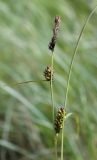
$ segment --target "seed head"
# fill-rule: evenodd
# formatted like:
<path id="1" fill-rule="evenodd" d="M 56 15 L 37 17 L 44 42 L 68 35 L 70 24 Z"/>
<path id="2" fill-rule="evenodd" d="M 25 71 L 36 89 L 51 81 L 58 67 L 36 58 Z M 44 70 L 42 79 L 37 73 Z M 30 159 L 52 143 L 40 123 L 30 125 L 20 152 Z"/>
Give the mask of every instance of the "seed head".
<path id="1" fill-rule="evenodd" d="M 51 66 L 47 66 L 45 69 L 44 74 L 46 80 L 49 81 L 51 80 L 51 72 L 53 77 L 53 74 Z"/>
<path id="2" fill-rule="evenodd" d="M 55 47 L 56 42 L 59 29 L 61 20 L 60 21 L 60 16 L 56 16 L 55 18 L 53 30 L 53 34 L 51 40 L 52 41 L 50 41 L 48 46 L 51 51 L 53 52 Z"/>
<path id="3" fill-rule="evenodd" d="M 58 134 L 59 134 L 60 131 L 63 127 L 63 119 L 65 115 L 66 117 L 66 113 L 64 109 L 65 108 L 60 107 L 62 108 L 59 108 L 57 114 L 56 115 L 55 122 L 54 126 L 55 124 L 54 128 L 55 126 L 55 133 Z"/>

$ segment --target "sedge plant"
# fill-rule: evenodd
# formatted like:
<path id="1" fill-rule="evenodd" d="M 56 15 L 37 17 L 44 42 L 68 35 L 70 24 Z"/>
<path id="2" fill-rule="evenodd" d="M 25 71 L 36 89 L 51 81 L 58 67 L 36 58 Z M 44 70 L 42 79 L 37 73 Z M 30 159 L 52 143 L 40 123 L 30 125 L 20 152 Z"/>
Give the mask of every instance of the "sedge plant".
<path id="1" fill-rule="evenodd" d="M 54 50 L 56 43 L 58 33 L 60 25 L 60 16 L 56 16 L 55 18 L 53 30 L 53 34 L 48 46 L 48 47 L 51 52 L 51 65 L 46 67 L 45 71 L 44 72 L 45 79 L 41 80 L 37 80 L 35 81 L 31 80 L 17 83 L 10 84 L 13 86 L 22 85 L 20 84 L 34 83 L 42 81 L 49 81 L 50 83 L 51 100 L 52 104 L 52 114 L 53 124 L 55 135 L 54 133 L 55 145 L 55 154 L 56 158 L 55 159 L 57 160 L 57 139 L 61 129 L 62 129 L 61 138 L 61 155 L 60 160 L 63 160 L 64 158 L 64 127 L 64 123 L 67 118 L 72 115 L 72 113 L 68 113 L 67 115 L 67 104 L 69 89 L 70 81 L 72 70 L 72 68 L 74 64 L 74 60 L 77 53 L 77 52 L 79 45 L 81 39 L 85 29 L 90 19 L 94 13 L 97 8 L 97 4 L 96 6 L 91 12 L 87 18 L 83 26 L 78 38 L 73 54 L 70 65 L 68 74 L 67 85 L 65 94 L 65 98 L 64 102 L 63 107 L 59 108 L 56 114 L 56 118 L 55 116 L 55 112 L 54 99 L 53 86 L 53 82 L 54 66 Z"/>

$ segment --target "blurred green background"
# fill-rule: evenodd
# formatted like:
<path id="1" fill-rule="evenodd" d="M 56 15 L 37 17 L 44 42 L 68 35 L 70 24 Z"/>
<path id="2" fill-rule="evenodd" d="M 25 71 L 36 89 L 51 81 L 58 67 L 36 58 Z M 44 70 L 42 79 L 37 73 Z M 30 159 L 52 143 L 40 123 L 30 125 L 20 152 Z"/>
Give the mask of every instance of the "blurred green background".
<path id="1" fill-rule="evenodd" d="M 61 25 L 57 43 L 55 50 L 54 61 L 54 71 L 55 75 L 54 86 L 54 100 L 56 108 L 61 107 L 64 102 L 64 95 L 66 88 L 67 77 L 71 59 L 72 57 L 74 48 L 79 34 L 85 19 L 95 6 L 97 1 L 95 0 L 52 0 L 54 1 L 46 0 L 0 0 L 0 160 L 55 160 L 54 153 L 53 135 L 52 126 L 52 109 L 50 91 L 50 87 L 48 82 L 41 82 L 25 84 L 13 87 L 9 84 L 29 80 L 39 80 L 44 79 L 43 72 L 46 66 L 51 63 L 51 54 L 48 48 L 48 44 L 51 38 L 54 18 L 57 14 L 61 16 Z M 67 108 L 68 112 L 76 113 L 79 118 L 79 124 L 80 130 L 79 137 L 77 131 L 76 118 L 72 116 L 65 124 L 64 154 L 64 160 L 97 160 L 97 79 L 97 12 L 96 12 L 89 23 L 85 31 L 79 47 L 78 53 L 76 57 L 71 78 L 70 85 Z M 60 140 L 58 143 L 58 152 L 60 157 Z"/>

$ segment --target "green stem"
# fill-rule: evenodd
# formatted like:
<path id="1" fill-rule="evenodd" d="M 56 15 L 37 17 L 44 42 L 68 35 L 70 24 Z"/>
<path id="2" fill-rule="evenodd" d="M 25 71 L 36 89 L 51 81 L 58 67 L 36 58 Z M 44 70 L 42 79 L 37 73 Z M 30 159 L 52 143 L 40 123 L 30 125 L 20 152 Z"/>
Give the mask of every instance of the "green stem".
<path id="1" fill-rule="evenodd" d="M 58 134 L 56 134 L 55 137 L 55 152 L 56 160 L 57 160 L 57 146 Z"/>
<path id="2" fill-rule="evenodd" d="M 79 45 L 79 43 L 83 34 L 84 31 L 87 25 L 87 24 L 94 13 L 97 8 L 97 4 L 96 6 L 91 12 L 87 18 L 83 26 L 77 41 L 74 51 L 71 62 L 68 75 L 67 85 L 65 97 L 64 106 L 65 111 L 67 107 L 67 101 L 69 88 L 70 80 L 72 69 L 74 62 L 75 56 L 76 56 Z M 64 122 L 65 118 L 64 116 L 63 125 L 62 133 L 61 146 L 61 160 L 63 160 L 63 144 L 64 140 L 63 142 L 64 138 Z"/>
<path id="3" fill-rule="evenodd" d="M 51 64 L 51 81 L 50 82 L 51 94 L 52 108 L 52 113 L 53 125 L 54 123 L 54 113 L 55 115 L 54 110 L 54 102 L 53 89 L 53 53 L 52 51 Z"/>
<path id="4" fill-rule="evenodd" d="M 53 89 L 53 64 L 54 66 L 53 62 L 54 56 L 53 57 L 54 53 L 52 51 L 51 62 L 51 79 L 50 84 L 51 94 L 52 108 L 52 114 L 53 128 L 54 128 L 54 119 L 55 113 L 54 106 L 54 102 Z M 56 148 L 57 150 L 56 146 L 55 144 L 55 155 L 56 157 L 56 153 L 57 151 Z M 54 131 L 54 129 L 52 130 Z M 55 140 L 55 137 L 54 138 Z M 54 141 L 54 143 L 55 143 L 55 142 Z M 57 159 L 56 158 L 56 160 L 57 160 Z"/>

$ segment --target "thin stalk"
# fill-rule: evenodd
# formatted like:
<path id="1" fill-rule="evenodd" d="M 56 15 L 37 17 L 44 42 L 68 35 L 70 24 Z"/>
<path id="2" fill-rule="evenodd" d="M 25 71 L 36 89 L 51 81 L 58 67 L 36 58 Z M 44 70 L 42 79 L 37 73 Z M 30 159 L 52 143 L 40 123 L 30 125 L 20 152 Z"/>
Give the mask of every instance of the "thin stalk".
<path id="1" fill-rule="evenodd" d="M 51 94 L 52 108 L 52 114 L 53 124 L 54 126 L 54 114 L 55 116 L 54 109 L 54 102 L 53 89 L 53 64 L 54 66 L 53 62 L 54 56 L 53 57 L 53 53 L 52 51 L 51 62 L 51 79 L 50 84 Z"/>
<path id="2" fill-rule="evenodd" d="M 84 31 L 87 25 L 87 24 L 94 13 L 97 8 L 97 4 L 96 6 L 91 12 L 87 18 L 83 26 L 77 41 L 74 51 L 71 62 L 69 70 L 67 84 L 65 97 L 64 106 L 65 111 L 67 107 L 67 101 L 69 88 L 70 80 L 72 69 L 74 62 L 75 56 L 76 56 L 80 41 L 82 37 Z M 64 141 L 63 142 L 64 138 L 64 122 L 65 118 L 64 116 L 63 123 L 62 135 L 61 144 L 61 160 L 63 160 L 63 147 L 64 143 L 63 145 Z"/>
<path id="3" fill-rule="evenodd" d="M 58 134 L 56 134 L 55 137 L 55 154 L 56 160 L 57 160 L 57 156 L 58 158 L 57 153 L 57 146 Z"/>
<path id="4" fill-rule="evenodd" d="M 53 63 L 54 57 L 54 52 L 52 52 L 51 61 L 51 77 L 50 86 L 51 94 L 52 108 L 52 114 L 53 128 L 54 128 L 54 119 L 55 113 L 54 106 L 54 102 L 53 89 L 53 70 L 54 66 L 53 68 L 54 64 L 54 61 Z M 55 154 L 56 160 L 57 160 L 57 153 L 56 155 L 57 151 L 57 137 L 54 137 L 55 141 L 54 144 L 55 142 Z M 52 130 L 54 131 L 54 129 Z M 55 134 L 56 133 L 54 133 L 54 134 Z"/>

